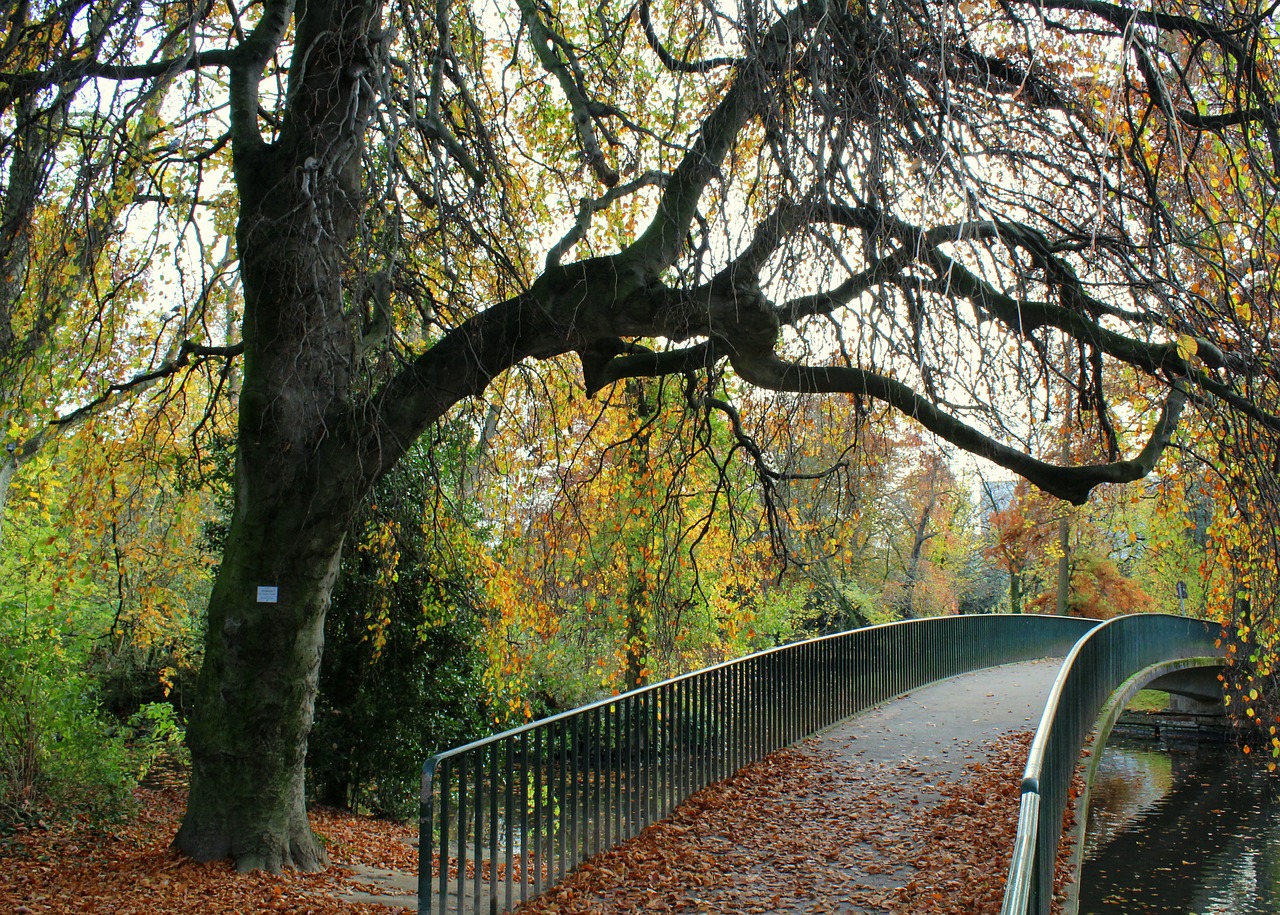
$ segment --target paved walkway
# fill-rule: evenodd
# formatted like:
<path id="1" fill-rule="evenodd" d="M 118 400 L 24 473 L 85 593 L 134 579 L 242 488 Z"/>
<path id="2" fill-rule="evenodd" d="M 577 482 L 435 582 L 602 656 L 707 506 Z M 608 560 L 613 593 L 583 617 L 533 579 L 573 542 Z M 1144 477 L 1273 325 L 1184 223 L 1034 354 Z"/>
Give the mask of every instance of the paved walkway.
<path id="1" fill-rule="evenodd" d="M 856 769 L 866 767 L 912 767 L 926 777 L 958 778 L 974 758 L 973 749 L 1009 732 L 1035 730 L 1062 660 L 1048 659 L 975 671 L 921 688 L 902 697 L 860 713 L 820 735 L 815 747 L 832 751 Z M 1017 781 L 1021 780 L 1021 770 L 1014 774 Z"/>
<path id="2" fill-rule="evenodd" d="M 522 912 L 605 915 L 624 912 L 835 913 L 842 915 L 913 911 L 912 886 L 920 881 L 925 853 L 919 834 L 952 817 L 957 841 L 977 843 L 984 837 L 964 835 L 982 821 L 957 807 L 949 788 L 969 777 L 993 739 L 1034 729 L 1061 662 L 1053 659 L 992 668 L 952 678 L 867 710 L 795 748 L 784 751 L 703 792 L 632 842 L 598 857 Z M 1004 877 L 986 856 L 978 862 L 989 873 L 957 872 L 928 893 L 960 898 L 972 883 L 989 882 L 988 898 Z M 1006 782 L 1005 800 L 1016 795 L 1022 767 L 1015 757 L 1002 760 L 995 777 Z M 979 911 L 980 905 L 962 900 L 946 911 Z M 409 890 L 409 878 L 386 877 Z M 927 845 L 939 845 L 936 834 Z"/>

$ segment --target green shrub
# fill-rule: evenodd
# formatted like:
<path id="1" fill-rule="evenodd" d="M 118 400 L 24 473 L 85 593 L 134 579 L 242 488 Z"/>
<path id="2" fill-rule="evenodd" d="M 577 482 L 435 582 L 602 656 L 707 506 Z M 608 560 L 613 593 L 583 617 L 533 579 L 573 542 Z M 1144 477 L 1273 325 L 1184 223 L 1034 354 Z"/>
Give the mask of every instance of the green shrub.
<path id="1" fill-rule="evenodd" d="M 129 746 L 133 774 L 140 783 L 162 759 L 167 759 L 183 767 L 189 766 L 189 753 L 185 744 L 185 730 L 173 705 L 168 702 L 151 702 L 143 705 L 129 720 L 128 724 L 132 731 Z"/>
<path id="2" fill-rule="evenodd" d="M 446 446 L 436 443 L 417 447 L 379 486 L 352 528 L 326 623 L 326 644 L 313 727 L 308 744 L 309 781 L 315 798 L 323 803 L 405 819 L 417 814 L 421 767 L 427 756 L 481 735 L 487 717 L 481 676 L 483 657 L 479 647 L 484 596 L 474 559 L 478 554 L 475 529 L 462 510 L 441 500 L 440 468 L 433 462 L 448 458 Z"/>
<path id="3" fill-rule="evenodd" d="M 57 636 L 52 634 L 20 641 L 0 635 L 0 821 L 11 822 L 50 816 L 84 815 L 97 820 L 113 820 L 131 811 L 133 781 L 123 734 L 103 717 L 91 680 L 62 654 Z"/>

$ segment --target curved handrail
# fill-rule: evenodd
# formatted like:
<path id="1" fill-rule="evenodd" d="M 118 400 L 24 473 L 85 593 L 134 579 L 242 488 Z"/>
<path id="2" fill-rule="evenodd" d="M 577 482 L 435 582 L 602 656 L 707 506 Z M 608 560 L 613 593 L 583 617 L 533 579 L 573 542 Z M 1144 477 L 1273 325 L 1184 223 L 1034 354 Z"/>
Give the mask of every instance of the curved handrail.
<path id="1" fill-rule="evenodd" d="M 929 618 L 870 627 L 775 648 L 613 697 L 433 756 L 423 767 L 419 856 L 419 902 L 422 912 L 504 911 L 546 889 L 588 856 L 620 842 L 666 814 L 699 789 L 778 749 L 823 729 L 863 709 L 930 682 L 984 667 L 1067 652 L 1096 622 L 1058 617 L 994 615 Z"/>
<path id="2" fill-rule="evenodd" d="M 1220 624 L 1167 615 L 1147 614 L 1115 618 L 1087 632 L 1068 653 L 1050 692 L 1028 756 L 1022 782 L 1018 830 L 1001 915 L 1047 915 L 1052 901 L 1054 870 L 1069 789 L 1085 739 L 1109 696 L 1134 674 L 1160 661 L 1223 655 L 1219 644 Z"/>

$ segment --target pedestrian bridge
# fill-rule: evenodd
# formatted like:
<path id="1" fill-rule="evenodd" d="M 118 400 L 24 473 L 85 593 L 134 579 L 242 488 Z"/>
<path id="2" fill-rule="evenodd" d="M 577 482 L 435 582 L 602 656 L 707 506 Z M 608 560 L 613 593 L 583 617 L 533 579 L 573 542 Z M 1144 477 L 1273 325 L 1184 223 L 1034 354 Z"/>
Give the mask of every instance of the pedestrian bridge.
<path id="1" fill-rule="evenodd" d="M 588 858 L 639 833 L 696 792 L 773 752 L 910 691 L 962 674 L 1034 659 L 1058 658 L 1023 772 L 1008 775 L 1021 784 L 1021 810 L 1001 915 L 1048 915 L 1053 890 L 1054 869 L 1069 789 L 1086 740 L 1096 725 L 1106 731 L 1131 694 L 1149 686 L 1198 699 L 1222 702 L 1216 675 L 1223 659 L 1217 624 L 1164 615 L 1125 616 L 1105 623 L 1061 617 L 994 615 L 946 617 L 876 626 L 781 647 L 620 695 L 440 754 L 423 765 L 418 907 L 429 913 L 501 913 L 543 893 Z M 1026 728 L 1037 723 L 1028 709 Z"/>

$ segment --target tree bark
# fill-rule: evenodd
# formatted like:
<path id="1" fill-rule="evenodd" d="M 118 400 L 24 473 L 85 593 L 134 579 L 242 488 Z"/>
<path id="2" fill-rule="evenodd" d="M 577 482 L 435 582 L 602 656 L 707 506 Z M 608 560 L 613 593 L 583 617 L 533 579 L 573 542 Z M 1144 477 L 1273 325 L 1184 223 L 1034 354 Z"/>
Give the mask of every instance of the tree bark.
<path id="1" fill-rule="evenodd" d="M 304 763 L 322 652 L 324 619 L 339 564 L 342 535 L 333 536 L 334 523 L 325 524 L 326 535 L 309 526 L 305 545 L 293 539 L 301 520 L 310 514 L 305 498 L 250 508 L 236 514 L 210 604 L 205 654 L 188 734 L 193 763 L 187 814 L 175 844 L 198 861 L 233 857 L 239 870 L 320 869 L 328 860 L 310 830 L 305 810 Z M 277 587 L 276 603 L 259 595 L 259 587 Z"/>
<path id="2" fill-rule="evenodd" d="M 305 810 L 304 765 L 322 654 L 324 622 L 350 518 L 375 480 L 403 451 L 403 445 L 369 441 L 369 423 L 359 408 L 360 324 L 347 305 L 343 277 L 361 203 L 360 158 L 371 96 L 352 62 L 367 54 L 379 4 L 360 0 L 317 0 L 298 12 L 289 112 L 274 143 L 264 143 L 257 124 L 256 86 L 263 65 L 288 20 L 285 6 L 265 15 L 247 45 L 263 35 L 261 57 L 232 72 L 232 138 L 240 208 L 236 234 L 245 300 L 243 373 L 236 452 L 236 500 L 222 562 L 210 601 L 204 659 L 188 734 L 193 769 L 187 813 L 174 845 L 198 860 L 233 857 L 239 870 L 320 869 L 327 859 L 310 830 Z"/>
<path id="3" fill-rule="evenodd" d="M 341 249 L 332 242 L 304 244 L 306 211 L 264 206 L 242 217 L 241 253 L 246 302 L 245 362 L 236 461 L 236 501 L 222 563 L 210 601 L 204 659 L 188 734 L 193 766 L 187 816 L 174 844 L 198 860 L 232 857 L 240 870 L 319 869 L 327 860 L 307 825 L 303 771 L 322 651 L 324 622 L 350 516 L 375 478 L 376 470 L 363 466 L 346 418 L 355 341 L 342 312 Z"/>
<path id="4" fill-rule="evenodd" d="M 305 210 L 276 217 L 271 206 L 242 218 L 241 251 L 246 300 L 245 365 L 236 460 L 236 501 L 222 563 L 210 601 L 204 659 L 188 734 L 193 766 L 187 816 L 174 844 L 198 860 L 232 857 L 240 870 L 322 867 L 326 860 L 306 821 L 303 769 L 322 652 L 324 621 L 350 518 L 378 470 L 363 465 L 347 419 L 355 341 L 343 313 L 339 247 L 332 243 L 303 244 Z"/>

